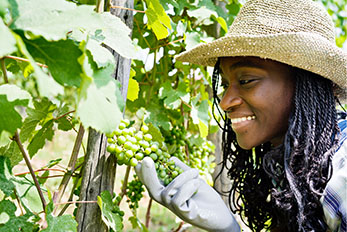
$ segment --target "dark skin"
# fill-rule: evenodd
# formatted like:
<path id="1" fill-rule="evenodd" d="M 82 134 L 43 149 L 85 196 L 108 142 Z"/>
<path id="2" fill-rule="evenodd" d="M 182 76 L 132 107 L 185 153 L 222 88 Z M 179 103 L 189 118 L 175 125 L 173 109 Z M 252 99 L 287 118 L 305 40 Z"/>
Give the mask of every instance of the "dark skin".
<path id="1" fill-rule="evenodd" d="M 222 82 L 226 90 L 220 104 L 221 107 L 232 121 L 232 126 L 237 138 L 239 145 L 244 149 L 249 149 L 269 141 L 275 146 L 282 144 L 288 125 L 288 121 L 292 105 L 292 101 L 295 88 L 295 82 L 291 70 L 289 66 L 275 61 L 262 59 L 257 57 L 222 57 L 220 64 L 223 81 Z"/>
<path id="2" fill-rule="evenodd" d="M 290 66 L 271 60 L 266 60 L 256 57 L 222 57 L 220 62 L 222 81 L 225 89 L 225 93 L 220 103 L 221 108 L 226 111 L 228 116 L 232 121 L 232 126 L 237 138 L 239 145 L 244 149 L 250 149 L 266 142 L 270 142 L 275 146 L 282 144 L 288 127 L 288 122 L 295 90 L 295 81 Z M 287 228 L 279 226 L 270 230 L 273 232 L 286 232 Z"/>

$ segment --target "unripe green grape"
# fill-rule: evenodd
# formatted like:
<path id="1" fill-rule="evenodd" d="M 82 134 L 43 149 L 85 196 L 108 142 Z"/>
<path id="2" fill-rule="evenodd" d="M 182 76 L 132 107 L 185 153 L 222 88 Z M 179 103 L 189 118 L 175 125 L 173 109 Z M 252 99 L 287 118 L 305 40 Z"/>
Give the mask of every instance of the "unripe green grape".
<path id="1" fill-rule="evenodd" d="M 114 131 L 114 135 L 118 136 L 121 135 L 122 131 L 118 128 Z"/>
<path id="2" fill-rule="evenodd" d="M 151 158 L 152 158 L 155 162 L 158 158 L 157 154 L 153 153 L 152 153 L 148 156 Z"/>
<path id="3" fill-rule="evenodd" d="M 141 130 L 142 132 L 147 133 L 149 129 L 147 125 L 143 124 L 145 125 L 142 125 Z"/>
<path id="4" fill-rule="evenodd" d="M 125 211 L 119 211 L 118 214 L 122 217 L 123 217 L 125 213 L 123 212 Z"/>
<path id="5" fill-rule="evenodd" d="M 150 155 L 152 151 L 151 148 L 147 147 L 144 152 L 146 153 L 144 154 Z"/>
<path id="6" fill-rule="evenodd" d="M 143 135 L 142 131 L 140 131 L 138 132 L 133 136 L 139 141 L 143 139 Z"/>
<path id="7" fill-rule="evenodd" d="M 122 136 L 117 137 L 117 140 L 119 144 L 124 144 L 126 142 L 126 138 L 125 137 L 121 135 Z"/>
<path id="8" fill-rule="evenodd" d="M 123 148 L 122 147 L 117 145 L 115 148 L 115 152 L 118 154 L 122 152 L 123 150 Z"/>
<path id="9" fill-rule="evenodd" d="M 123 119 L 122 118 L 121 123 L 124 123 L 126 127 L 130 125 L 130 121 L 127 119 Z"/>
<path id="10" fill-rule="evenodd" d="M 144 158 L 144 154 L 140 152 L 139 152 L 135 154 L 135 158 L 138 160 L 142 160 Z"/>
<path id="11" fill-rule="evenodd" d="M 160 149 L 159 149 L 155 152 L 159 155 L 157 156 L 163 155 L 161 156 L 165 157 L 164 152 Z"/>
<path id="12" fill-rule="evenodd" d="M 145 134 L 144 137 L 145 140 L 148 141 L 152 140 L 152 136 L 149 134 Z"/>
<path id="13" fill-rule="evenodd" d="M 120 161 L 121 161 L 125 159 L 125 153 L 123 152 L 116 154 L 117 160 Z"/>
<path id="14" fill-rule="evenodd" d="M 161 170 L 159 173 L 159 177 L 162 179 L 164 179 L 165 178 L 167 174 L 165 170 Z"/>
<path id="15" fill-rule="evenodd" d="M 139 140 L 139 143 L 142 147 L 146 149 L 147 148 L 149 148 L 150 144 L 146 141 L 145 140 L 141 140 L 140 142 Z"/>
<path id="16" fill-rule="evenodd" d="M 114 144 L 109 144 L 107 147 L 107 151 L 110 153 L 115 153 L 116 147 L 116 145 Z"/>
<path id="17" fill-rule="evenodd" d="M 109 144 L 114 144 L 115 142 L 116 141 L 112 138 L 108 138 L 107 141 Z"/>
<path id="18" fill-rule="evenodd" d="M 134 144 L 133 143 L 130 149 L 134 152 L 138 151 L 140 148 L 138 145 Z"/>
<path id="19" fill-rule="evenodd" d="M 129 129 L 129 134 L 134 135 L 136 131 L 137 130 L 133 127 L 132 127 L 130 128 Z"/>
<path id="20" fill-rule="evenodd" d="M 125 136 L 129 134 L 130 134 L 129 129 L 128 128 L 124 128 L 122 131 L 122 135 Z"/>
<path id="21" fill-rule="evenodd" d="M 168 186 L 166 185 L 170 184 L 170 182 L 171 182 L 169 178 L 165 178 L 163 182 L 164 182 L 164 186 Z"/>
<path id="22" fill-rule="evenodd" d="M 124 148 L 127 149 L 131 149 L 132 144 L 133 145 L 130 141 L 126 141 L 124 144 Z"/>
<path id="23" fill-rule="evenodd" d="M 130 165 L 134 167 L 138 164 L 138 160 L 137 159 L 133 157 L 133 158 L 130 159 Z"/>
<path id="24" fill-rule="evenodd" d="M 118 127 L 119 129 L 124 130 L 122 129 L 126 128 L 126 124 L 122 122 L 121 122 Z"/>
<path id="25" fill-rule="evenodd" d="M 127 150 L 125 153 L 126 157 L 130 158 L 134 156 L 134 152 L 131 150 Z"/>
<path id="26" fill-rule="evenodd" d="M 112 131 L 111 133 L 107 133 L 105 134 L 107 138 L 112 138 L 114 135 Z"/>
<path id="27" fill-rule="evenodd" d="M 173 178 L 177 177 L 179 173 L 178 174 L 178 170 L 177 172 L 176 170 L 172 172 L 172 176 Z"/>
<path id="28" fill-rule="evenodd" d="M 151 145 L 151 150 L 154 152 L 158 151 L 158 145 L 154 144 Z"/>

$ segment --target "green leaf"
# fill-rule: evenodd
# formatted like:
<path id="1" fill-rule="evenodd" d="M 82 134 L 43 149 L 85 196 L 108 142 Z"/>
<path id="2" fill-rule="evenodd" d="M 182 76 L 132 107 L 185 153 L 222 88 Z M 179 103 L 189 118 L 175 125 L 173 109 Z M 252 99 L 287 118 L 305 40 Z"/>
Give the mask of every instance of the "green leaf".
<path id="1" fill-rule="evenodd" d="M 51 141 L 53 137 L 54 133 L 53 126 L 53 120 L 49 120 L 49 121 L 45 123 L 39 131 L 35 134 L 30 143 L 28 146 L 28 151 L 31 159 L 36 153 L 37 153 L 37 151 L 41 149 L 45 145 L 46 141 L 47 140 Z"/>
<path id="2" fill-rule="evenodd" d="M 86 47 L 91 53 L 93 57 L 93 59 L 97 65 L 98 68 L 106 67 L 108 64 L 113 63 L 115 62 L 114 57 L 110 51 L 102 46 L 100 43 L 93 39 L 89 39 L 87 42 Z"/>
<path id="3" fill-rule="evenodd" d="M 23 158 L 23 157 L 19 148 L 16 142 L 13 141 L 8 144 L 4 146 L 0 147 L 0 156 L 3 156 L 9 158 L 12 167 L 18 164 Z"/>
<path id="4" fill-rule="evenodd" d="M 46 229 L 42 230 L 42 232 L 76 232 L 77 230 L 77 223 L 72 216 L 73 215 L 66 215 L 55 217 L 50 214 L 52 210 L 47 208 L 52 208 L 53 203 L 52 202 L 47 206 L 46 211 L 46 217 L 47 223 L 48 225 Z"/>
<path id="5" fill-rule="evenodd" d="M 91 127 L 104 133 L 110 133 L 116 129 L 122 117 L 122 109 L 119 102 L 122 101 L 118 83 L 112 78 L 113 66 L 110 65 L 105 68 L 94 71 L 93 79 L 88 79 L 86 77 L 82 83 L 82 90 L 81 90 L 79 102 L 76 114 L 78 116 L 85 127 Z"/>
<path id="6" fill-rule="evenodd" d="M 19 35 L 15 35 L 15 38 L 17 42 L 17 45 L 20 51 L 29 61 L 35 72 L 35 75 L 37 79 L 38 88 L 41 95 L 49 98 L 52 97 L 56 96 L 57 94 L 62 93 L 64 92 L 62 86 L 58 85 L 54 80 L 45 73 L 42 70 L 37 64 L 36 62 L 26 48 L 26 47 L 23 41 Z"/>
<path id="7" fill-rule="evenodd" d="M 208 127 L 210 118 L 209 115 L 209 107 L 208 102 L 207 100 L 203 100 L 198 106 L 195 102 L 196 101 L 192 101 L 192 109 L 190 114 L 193 122 L 194 124 L 198 125 L 201 137 L 206 137 L 208 134 Z"/>
<path id="8" fill-rule="evenodd" d="M 27 115 L 28 115 L 25 119 L 23 123 L 23 125 L 20 132 L 20 137 L 22 141 L 23 142 L 24 142 L 31 138 L 36 127 L 40 122 L 43 124 L 48 121 L 52 119 L 53 119 L 53 112 L 56 108 L 56 105 L 55 105 L 50 101 L 46 98 L 44 98 L 40 101 L 34 101 L 34 108 L 32 108 L 28 107 L 26 111 Z"/>
<path id="9" fill-rule="evenodd" d="M 6 13 L 6 9 L 9 8 L 10 4 L 9 4 L 8 0 L 4 0 L 0 1 L 0 17 L 3 17 Z"/>
<path id="10" fill-rule="evenodd" d="M 8 158 L 3 156 L 0 156 L 0 189 L 6 196 L 10 196 L 13 192 L 15 188 L 15 184 L 13 183 L 14 177 L 12 174 L 10 162 Z"/>
<path id="11" fill-rule="evenodd" d="M 21 127 L 22 125 L 22 118 L 20 114 L 15 110 L 15 107 L 20 105 L 24 106 L 28 104 L 28 100 L 16 100 L 12 102 L 8 102 L 6 95 L 1 94 L 0 97 L 0 133 L 4 130 L 9 132 L 13 135 L 17 129 Z"/>
<path id="12" fill-rule="evenodd" d="M 72 40 L 62 40 L 50 42 L 42 38 L 38 38 L 40 39 L 30 40 L 24 39 L 24 41 L 28 50 L 34 59 L 47 65 L 49 70 L 53 77 L 57 82 L 63 86 L 74 86 L 79 87 L 81 82 L 81 78 L 82 68 L 79 62 L 78 63 L 78 58 L 82 55 L 82 51 L 76 45 Z"/>
<path id="13" fill-rule="evenodd" d="M 134 215 L 134 216 L 129 217 L 129 219 L 128 219 L 131 223 L 132 224 L 132 228 L 134 229 L 138 228 L 141 232 L 148 232 L 148 230 L 144 224 Z"/>
<path id="14" fill-rule="evenodd" d="M 185 34 L 185 38 L 186 48 L 188 50 L 196 46 L 201 43 L 200 38 L 200 34 L 196 32 L 189 32 Z"/>
<path id="15" fill-rule="evenodd" d="M 135 79 L 131 78 L 129 79 L 127 95 L 127 99 L 131 101 L 136 101 L 134 100 L 138 99 L 139 89 L 140 91 L 139 86 L 138 82 Z"/>
<path id="16" fill-rule="evenodd" d="M 158 128 L 151 123 L 149 124 L 148 125 L 149 130 L 148 133 L 152 135 L 154 141 L 163 142 L 164 142 L 165 139 Z"/>
<path id="17" fill-rule="evenodd" d="M 161 108 L 158 104 L 152 101 L 151 101 L 147 107 L 147 109 L 146 107 L 147 112 L 144 118 L 144 121 L 147 123 L 151 123 L 156 126 L 159 127 L 161 127 L 166 130 L 169 130 L 171 125 L 169 118 L 167 117 L 167 113 L 165 109 Z"/>
<path id="18" fill-rule="evenodd" d="M 148 19 L 148 27 L 153 30 L 158 40 L 165 38 L 168 36 L 168 29 L 171 29 L 171 22 L 170 17 L 166 14 L 164 9 L 160 3 L 159 0 L 147 0 L 146 3 L 148 8 L 145 12 L 146 15 Z"/>
<path id="19" fill-rule="evenodd" d="M 65 117 L 61 117 L 63 118 L 59 118 L 57 121 L 58 125 L 58 129 L 60 130 L 67 131 L 71 130 L 73 127 L 72 123 Z"/>
<path id="20" fill-rule="evenodd" d="M 108 228 L 112 228 L 115 231 L 122 231 L 123 227 L 122 221 L 122 217 L 118 214 L 113 212 L 114 206 L 110 192 L 106 190 L 101 193 L 97 198 L 97 202 L 100 208 L 101 212 L 101 216 L 103 221 L 106 225 Z"/>
<path id="21" fill-rule="evenodd" d="M 197 9 L 191 10 L 187 10 L 187 14 L 191 17 L 194 17 L 198 20 L 194 23 L 197 25 L 209 25 L 213 24 L 213 21 L 209 18 L 213 15 L 217 18 L 218 16 L 214 10 L 210 10 L 204 6 Z"/>
<path id="22" fill-rule="evenodd" d="M 37 231 L 38 227 L 38 225 L 33 223 L 33 218 L 35 217 L 33 214 L 29 213 L 17 217 L 15 214 L 16 208 L 15 204 L 8 200 L 2 200 L 0 203 L 0 224 L 4 224 L 0 226 L 0 232 L 19 232 L 17 231 L 30 232 Z M 3 223 L 1 219 L 5 219 Z"/>
<path id="23" fill-rule="evenodd" d="M 24 0 L 19 2 L 18 8 L 20 13 L 18 18 L 11 26 L 17 29 L 21 29 L 27 31 L 26 36 L 30 38 L 38 36 L 43 36 L 47 40 L 56 40 L 66 39 L 68 34 L 72 31 L 82 31 L 91 37 L 94 36 L 97 30 L 102 31 L 101 35 L 104 39 L 98 42 L 106 44 L 117 52 L 122 56 L 128 58 L 135 58 L 135 49 L 129 36 L 131 30 L 117 17 L 112 15 L 108 12 L 100 14 L 96 13 L 93 6 L 82 5 L 78 6 L 70 2 L 62 0 L 49 0 L 51 1 L 39 0 L 32 1 L 28 0 Z"/>
<path id="24" fill-rule="evenodd" d="M 3 22 L 4 21 L 0 20 L 0 58 L 4 56 L 8 55 L 16 51 L 17 50 L 16 45 L 16 41 L 13 36 L 11 32 Z M 1 13 L 1 4 L 3 3 L 0 3 L 0 15 Z"/>

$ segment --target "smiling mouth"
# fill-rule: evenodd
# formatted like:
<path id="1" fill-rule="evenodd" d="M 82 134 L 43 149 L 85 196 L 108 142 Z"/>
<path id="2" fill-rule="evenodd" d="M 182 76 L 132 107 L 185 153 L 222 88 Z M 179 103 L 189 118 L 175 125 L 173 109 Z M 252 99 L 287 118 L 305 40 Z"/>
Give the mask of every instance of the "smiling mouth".
<path id="1" fill-rule="evenodd" d="M 253 120 L 257 117 L 253 115 L 254 116 L 249 116 L 237 118 L 234 118 L 230 119 L 232 124 L 235 124 L 247 121 L 249 121 Z"/>

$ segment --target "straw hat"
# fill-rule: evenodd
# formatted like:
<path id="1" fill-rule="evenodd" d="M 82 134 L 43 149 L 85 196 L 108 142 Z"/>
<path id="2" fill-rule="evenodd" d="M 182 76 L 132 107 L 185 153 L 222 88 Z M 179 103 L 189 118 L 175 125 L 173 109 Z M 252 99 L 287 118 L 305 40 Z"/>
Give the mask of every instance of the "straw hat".
<path id="1" fill-rule="evenodd" d="M 243 6 L 225 36 L 209 43 L 201 44 L 190 50 L 182 53 L 176 56 L 176 60 L 208 66 L 214 66 L 218 57 L 229 56 L 255 56 L 270 59 L 316 73 L 335 82 L 339 87 L 339 94 L 344 93 L 341 100 L 346 101 L 347 77 L 347 54 L 335 45 L 334 25 L 330 17 L 324 8 L 311 0 L 249 0 Z"/>

